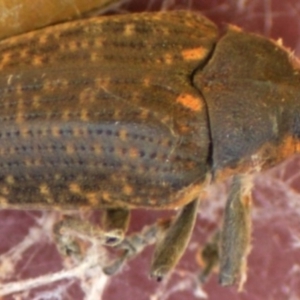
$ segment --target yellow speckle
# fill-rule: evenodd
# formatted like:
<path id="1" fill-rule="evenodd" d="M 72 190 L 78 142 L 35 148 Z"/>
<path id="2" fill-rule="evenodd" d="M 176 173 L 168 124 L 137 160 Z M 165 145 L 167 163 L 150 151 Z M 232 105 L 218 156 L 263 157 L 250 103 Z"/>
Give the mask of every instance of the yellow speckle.
<path id="1" fill-rule="evenodd" d="M 149 116 L 149 111 L 145 109 L 141 111 L 140 116 L 139 114 L 140 119 L 144 120 L 148 118 Z"/>
<path id="2" fill-rule="evenodd" d="M 15 180 L 13 176 L 12 175 L 8 175 L 7 177 L 6 175 L 5 181 L 9 184 L 11 185 L 15 183 Z"/>
<path id="3" fill-rule="evenodd" d="M 1 188 L 1 194 L 6 195 L 10 194 L 9 193 L 9 191 L 8 187 L 5 186 Z"/>
<path id="4" fill-rule="evenodd" d="M 106 201 L 110 201 L 111 200 L 110 193 L 108 192 L 103 192 L 102 195 L 103 200 Z"/>
<path id="5" fill-rule="evenodd" d="M 99 77 L 95 79 L 95 82 L 96 88 L 101 88 L 105 90 L 106 89 L 107 89 L 110 83 L 110 77 Z"/>
<path id="6" fill-rule="evenodd" d="M 3 208 L 8 206 L 9 204 L 8 200 L 4 197 L 0 197 L 0 206 Z"/>
<path id="7" fill-rule="evenodd" d="M 122 114 L 121 110 L 116 109 L 113 114 L 112 120 L 113 119 L 119 119 L 119 118 Z"/>
<path id="8" fill-rule="evenodd" d="M 20 50 L 20 54 L 19 54 L 21 59 L 27 58 L 28 56 L 28 49 L 27 48 L 25 49 Z"/>
<path id="9" fill-rule="evenodd" d="M 81 104 L 82 102 L 83 106 L 85 106 L 87 102 L 92 103 L 96 100 L 96 93 L 94 89 L 90 88 L 85 88 L 79 95 L 79 100 Z"/>
<path id="10" fill-rule="evenodd" d="M 122 129 L 123 130 L 120 130 L 119 134 L 120 140 L 125 141 L 127 138 L 127 134 L 128 134 L 126 130 Z"/>
<path id="11" fill-rule="evenodd" d="M 67 154 L 71 154 L 70 155 L 74 153 L 75 152 L 74 147 L 72 144 L 67 144 L 66 146 L 66 150 Z"/>
<path id="12" fill-rule="evenodd" d="M 140 197 L 136 197 L 132 199 L 132 203 L 133 202 L 137 205 L 142 204 L 143 201 L 142 200 Z"/>
<path id="13" fill-rule="evenodd" d="M 49 186 L 48 188 L 47 184 L 43 183 L 45 184 L 41 184 L 39 187 L 40 193 L 44 195 L 49 195 L 50 191 L 49 190 Z"/>
<path id="14" fill-rule="evenodd" d="M 1 55 L 2 56 L 1 65 L 4 65 L 10 62 L 11 58 L 11 53 L 8 52 Z"/>
<path id="15" fill-rule="evenodd" d="M 181 94 L 177 97 L 176 102 L 182 105 L 186 108 L 190 109 L 192 111 L 201 111 L 203 103 L 202 105 L 202 103 L 201 98 L 195 97 L 194 95 L 188 94 Z"/>
<path id="16" fill-rule="evenodd" d="M 82 192 L 80 186 L 76 183 L 71 183 L 69 186 L 69 190 L 73 193 L 77 194 L 81 194 Z"/>
<path id="17" fill-rule="evenodd" d="M 148 201 L 148 202 L 151 206 L 155 206 L 159 203 L 157 203 L 157 199 L 153 198 L 149 198 Z"/>
<path id="18" fill-rule="evenodd" d="M 81 42 L 81 48 L 84 49 L 88 49 L 89 48 L 89 44 L 88 41 L 84 40 Z"/>
<path id="19" fill-rule="evenodd" d="M 70 110 L 66 109 L 62 112 L 62 120 L 64 121 L 68 121 L 70 118 Z"/>
<path id="20" fill-rule="evenodd" d="M 103 46 L 103 43 L 104 39 L 98 38 L 95 40 L 94 41 L 94 46 L 97 48 L 99 48 Z"/>
<path id="21" fill-rule="evenodd" d="M 128 196 L 132 195 L 133 191 L 133 190 L 132 186 L 128 185 L 124 185 L 123 189 L 123 193 Z"/>
<path id="22" fill-rule="evenodd" d="M 68 88 L 69 84 L 69 81 L 65 79 L 61 79 L 60 82 L 60 86 L 63 88 Z"/>
<path id="23" fill-rule="evenodd" d="M 33 98 L 33 103 L 32 104 L 34 108 L 36 108 L 40 107 L 40 102 L 41 96 L 37 95 L 34 95 Z"/>
<path id="24" fill-rule="evenodd" d="M 135 32 L 135 25 L 133 24 L 126 24 L 124 28 L 124 35 L 126 36 L 130 36 L 134 34 Z"/>
<path id="25" fill-rule="evenodd" d="M 94 207 L 98 205 L 99 203 L 98 198 L 96 193 L 88 193 L 86 196 L 90 205 Z"/>
<path id="26" fill-rule="evenodd" d="M 68 50 L 68 46 L 64 43 L 60 43 L 59 46 L 59 50 L 62 52 L 66 52 L 64 51 Z"/>
<path id="27" fill-rule="evenodd" d="M 206 56 L 207 52 L 207 48 L 201 47 L 197 47 L 199 48 L 187 49 L 182 51 L 181 54 L 184 60 L 200 60 L 204 58 Z"/>
<path id="28" fill-rule="evenodd" d="M 186 133 L 190 132 L 190 127 L 183 125 L 181 125 L 178 130 L 179 130 L 181 134 L 188 134 Z"/>
<path id="29" fill-rule="evenodd" d="M 170 35 L 170 31 L 168 27 L 163 27 L 159 29 L 163 32 L 163 34 L 167 36 L 168 35 Z"/>
<path id="30" fill-rule="evenodd" d="M 90 59 L 92 62 L 97 61 L 97 60 L 99 56 L 97 52 L 92 52 L 90 55 Z"/>
<path id="31" fill-rule="evenodd" d="M 43 88 L 46 92 L 47 91 L 51 90 L 52 84 L 53 83 L 49 80 L 47 80 L 45 79 L 43 84 Z"/>
<path id="32" fill-rule="evenodd" d="M 150 82 L 151 82 L 150 78 L 144 78 L 143 83 L 143 84 L 145 87 L 149 87 L 150 86 Z"/>
<path id="33" fill-rule="evenodd" d="M 89 119 L 88 113 L 89 113 L 86 109 L 82 109 L 80 112 L 80 120 L 84 121 L 88 121 Z"/>
<path id="34" fill-rule="evenodd" d="M 58 173 L 54 175 L 54 179 L 58 181 L 59 180 L 61 179 L 61 174 Z"/>
<path id="35" fill-rule="evenodd" d="M 51 135 L 54 137 L 60 137 L 60 129 L 61 131 L 60 127 L 56 126 L 53 126 L 51 129 Z"/>
<path id="36" fill-rule="evenodd" d="M 33 161 L 30 159 L 24 159 L 24 164 L 28 167 L 29 167 L 33 165 Z"/>
<path id="37" fill-rule="evenodd" d="M 167 53 L 164 57 L 164 59 L 165 63 L 169 65 L 172 64 L 173 60 L 172 55 Z"/>
<path id="38" fill-rule="evenodd" d="M 131 158 L 135 158 L 138 157 L 139 153 L 138 149 L 137 148 L 133 148 L 133 147 L 128 150 L 129 155 Z"/>
<path id="39" fill-rule="evenodd" d="M 83 131 L 84 129 L 77 127 L 73 127 L 73 136 L 76 137 L 82 137 L 80 136 L 85 135 L 85 132 Z"/>
<path id="40" fill-rule="evenodd" d="M 18 112 L 16 115 L 15 120 L 16 123 L 23 123 L 24 121 L 24 114 L 22 112 Z M 24 130 L 21 129 L 20 131 L 22 136 L 22 131 L 24 136 Z"/>
<path id="41" fill-rule="evenodd" d="M 23 85 L 21 84 L 17 84 L 15 88 L 15 91 L 17 95 L 22 95 L 23 91 Z M 19 101 L 18 105 L 20 105 L 20 102 L 22 101 Z"/>
<path id="42" fill-rule="evenodd" d="M 74 52 L 79 48 L 76 41 L 70 41 L 69 44 L 69 49 L 73 52 Z"/>
<path id="43" fill-rule="evenodd" d="M 41 44 L 46 44 L 48 39 L 48 35 L 44 35 L 46 34 L 42 35 L 38 38 L 40 39 L 37 41 Z"/>
<path id="44" fill-rule="evenodd" d="M 96 144 L 97 145 L 93 145 L 93 151 L 94 153 L 99 155 L 100 153 L 101 155 L 102 151 L 101 146 Z"/>
<path id="45" fill-rule="evenodd" d="M 34 56 L 32 60 L 32 64 L 35 66 L 40 66 L 44 63 L 42 61 L 42 57 L 40 56 Z"/>

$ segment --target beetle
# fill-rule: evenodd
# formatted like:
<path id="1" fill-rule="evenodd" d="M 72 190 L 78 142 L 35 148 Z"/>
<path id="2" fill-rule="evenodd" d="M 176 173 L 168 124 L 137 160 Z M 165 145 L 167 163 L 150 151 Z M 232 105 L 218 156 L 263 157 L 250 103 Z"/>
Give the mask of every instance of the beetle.
<path id="1" fill-rule="evenodd" d="M 102 228 L 95 228 L 69 217 L 55 226 L 55 232 L 59 248 L 63 252 L 79 255 L 78 245 L 72 240 L 66 244 L 62 232 L 75 228 L 79 232 L 98 237 L 105 244 L 113 246 L 123 245 L 131 210 L 136 208 L 155 209 L 180 209 L 176 219 L 157 226 L 157 231 L 162 231 L 157 242 L 151 268 L 151 275 L 160 280 L 177 264 L 187 245 L 194 225 L 199 199 L 203 190 L 210 183 L 234 176 L 226 207 L 223 228 L 220 235 L 220 281 L 224 286 L 238 281 L 241 288 L 245 278 L 245 268 L 250 239 L 251 174 L 273 166 L 298 150 L 299 120 L 297 97 L 297 86 L 299 82 L 298 61 L 279 44 L 256 35 L 246 33 L 231 25 L 220 37 L 215 25 L 201 15 L 184 11 L 162 13 L 148 13 L 87 19 L 58 25 L 0 41 L 1 128 L 0 133 L 0 204 L 2 208 L 73 209 L 100 209 L 104 211 Z M 129 255 L 126 251 L 121 261 L 105 271 L 113 273 Z"/>

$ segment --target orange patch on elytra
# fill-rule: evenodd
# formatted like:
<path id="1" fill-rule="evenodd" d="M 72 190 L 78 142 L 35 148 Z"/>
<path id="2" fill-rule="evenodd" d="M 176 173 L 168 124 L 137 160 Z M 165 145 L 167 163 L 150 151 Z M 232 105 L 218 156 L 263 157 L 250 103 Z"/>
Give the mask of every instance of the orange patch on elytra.
<path id="1" fill-rule="evenodd" d="M 99 204 L 99 200 L 97 194 L 95 193 L 88 193 L 86 196 L 90 205 L 93 207 L 97 206 Z"/>
<path id="2" fill-rule="evenodd" d="M 41 194 L 45 195 L 49 195 L 50 193 L 49 186 L 48 188 L 47 184 L 44 183 L 40 185 L 39 189 Z"/>
<path id="3" fill-rule="evenodd" d="M 130 148 L 128 151 L 130 157 L 132 158 L 136 158 L 139 154 L 139 150 L 136 148 Z"/>
<path id="4" fill-rule="evenodd" d="M 168 53 L 164 56 L 164 59 L 165 63 L 169 65 L 172 64 L 173 60 L 172 55 Z"/>
<path id="5" fill-rule="evenodd" d="M 147 77 L 143 79 L 143 84 L 145 87 L 149 87 L 150 86 L 150 82 L 151 82 L 150 78 L 147 78 Z"/>
<path id="6" fill-rule="evenodd" d="M 73 154 L 75 151 L 74 145 L 72 144 L 68 144 L 64 147 L 66 147 L 66 153 L 69 154 Z"/>
<path id="7" fill-rule="evenodd" d="M 193 111 L 201 111 L 202 107 L 202 103 L 201 99 L 190 94 L 181 94 L 177 97 L 176 102 Z"/>
<path id="8" fill-rule="evenodd" d="M 126 24 L 124 27 L 124 35 L 126 36 L 130 36 L 134 34 L 135 32 L 135 24 L 131 23 L 133 24 Z"/>
<path id="9" fill-rule="evenodd" d="M 4 65 L 9 63 L 11 60 L 11 53 L 9 52 L 2 54 L 1 66 L 5 66 Z"/>
<path id="10" fill-rule="evenodd" d="M 51 136 L 56 137 L 60 137 L 61 135 L 61 128 L 58 126 L 53 126 L 51 129 Z"/>
<path id="11" fill-rule="evenodd" d="M 119 132 L 119 136 L 121 141 L 126 141 L 128 133 L 125 129 L 121 129 Z"/>
<path id="12" fill-rule="evenodd" d="M 108 192 L 103 192 L 101 196 L 102 196 L 103 200 L 109 202 L 111 199 L 110 193 Z"/>
<path id="13" fill-rule="evenodd" d="M 125 185 L 123 188 L 123 192 L 124 194 L 130 196 L 128 195 L 132 195 L 133 191 L 133 190 L 132 186 L 128 185 Z"/>
<path id="14" fill-rule="evenodd" d="M 80 194 L 82 192 L 80 186 L 76 183 L 70 183 L 69 186 L 69 190 L 73 193 Z"/>
<path id="15" fill-rule="evenodd" d="M 187 49 L 182 51 L 181 54 L 184 60 L 200 60 L 204 58 L 206 56 L 207 52 L 207 48 L 201 47 L 197 47 L 199 48 Z"/>
<path id="16" fill-rule="evenodd" d="M 32 64 L 35 66 L 39 66 L 43 64 L 42 59 L 42 57 L 40 56 L 34 56 L 32 60 Z"/>

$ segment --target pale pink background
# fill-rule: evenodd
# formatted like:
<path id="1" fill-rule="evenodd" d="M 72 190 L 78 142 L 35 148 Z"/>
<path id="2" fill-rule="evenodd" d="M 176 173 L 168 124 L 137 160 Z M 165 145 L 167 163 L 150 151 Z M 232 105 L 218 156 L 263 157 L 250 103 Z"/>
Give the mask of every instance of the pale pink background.
<path id="1" fill-rule="evenodd" d="M 244 293 L 238 294 L 235 287 L 223 288 L 218 286 L 216 274 L 202 287 L 196 284 L 196 277 L 199 269 L 195 258 L 197 249 L 207 240 L 217 227 L 220 221 L 226 197 L 227 187 L 225 183 L 210 189 L 200 208 L 197 224 L 192 240 L 184 257 L 172 275 L 161 283 L 156 283 L 147 277 L 153 248 L 149 247 L 139 257 L 132 261 L 116 277 L 108 278 L 101 273 L 101 269 L 89 261 L 83 266 L 81 271 L 63 262 L 57 252 L 51 236 L 51 227 L 54 221 L 58 219 L 58 214 L 49 212 L 45 213 L 24 211 L 0 211 L 0 278 L 2 282 L 0 289 L 0 295 L 5 295 L 5 289 L 16 287 L 10 283 L 16 282 L 26 290 L 6 297 L 3 299 L 60 299 L 69 300 L 94 299 L 115 300 L 119 299 L 158 300 L 206 299 L 215 300 L 255 300 L 300 299 L 300 170 L 300 155 L 268 172 L 257 176 L 254 192 L 252 251 L 249 258 L 249 271 Z M 244 0 L 228 1 L 210 0 L 171 1 L 132 0 L 118 8 L 119 11 L 135 11 L 184 8 L 196 10 L 204 14 L 220 25 L 231 23 L 241 26 L 246 30 L 256 32 L 275 39 L 282 38 L 284 44 L 300 55 L 300 3 L 296 0 Z M 153 222 L 163 213 L 144 211 L 137 211 L 133 213 L 130 232 L 136 231 Z M 24 280 L 44 275 L 44 282 L 48 282 L 58 275 L 65 279 L 46 285 L 39 283 L 40 287 L 30 290 L 26 288 L 29 282 Z M 105 251 L 100 249 L 91 253 L 99 255 L 99 265 L 105 261 Z M 98 214 L 93 214 L 92 219 L 97 222 Z"/>

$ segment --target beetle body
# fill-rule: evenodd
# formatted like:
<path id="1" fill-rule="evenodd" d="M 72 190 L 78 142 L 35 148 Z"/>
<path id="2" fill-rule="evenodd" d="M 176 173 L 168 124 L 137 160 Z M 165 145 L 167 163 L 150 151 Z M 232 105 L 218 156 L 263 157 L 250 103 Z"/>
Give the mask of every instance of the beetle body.
<path id="1" fill-rule="evenodd" d="M 180 11 L 174 12 L 98 18 L 62 24 L 4 40 L 0 44 L 0 203 L 2 207 L 53 209 L 71 209 L 92 208 L 108 210 L 106 226 L 112 229 L 125 229 L 128 223 L 126 210 L 134 208 L 169 209 L 184 208 L 157 247 L 152 272 L 158 279 L 166 274 L 179 259 L 189 239 L 196 215 L 196 201 L 210 179 L 215 180 L 237 174 L 251 173 L 274 165 L 299 150 L 299 120 L 298 88 L 299 80 L 298 62 L 281 46 L 260 36 L 245 33 L 231 26 L 220 38 L 215 25 L 201 15 Z M 222 248 L 226 258 L 223 284 L 232 283 L 241 272 L 241 262 L 247 254 L 249 241 L 249 199 L 242 194 L 243 180 L 236 180 L 228 203 L 239 203 L 228 207 L 225 220 Z M 229 207 L 238 207 L 232 213 Z"/>

